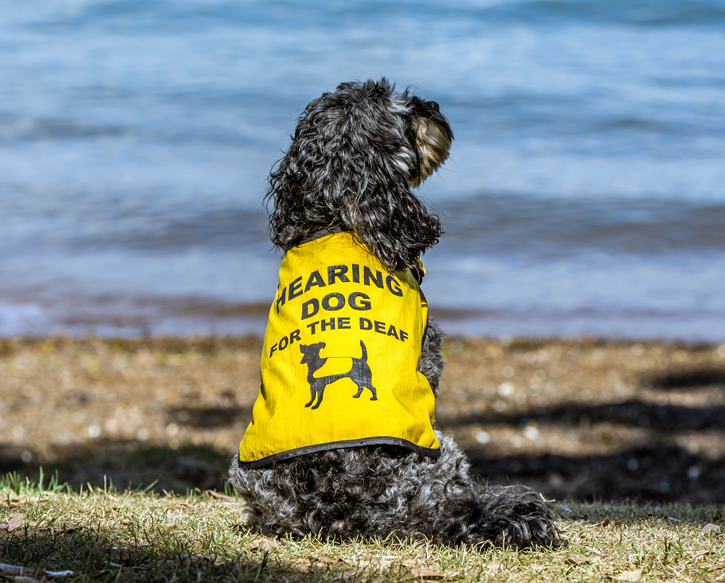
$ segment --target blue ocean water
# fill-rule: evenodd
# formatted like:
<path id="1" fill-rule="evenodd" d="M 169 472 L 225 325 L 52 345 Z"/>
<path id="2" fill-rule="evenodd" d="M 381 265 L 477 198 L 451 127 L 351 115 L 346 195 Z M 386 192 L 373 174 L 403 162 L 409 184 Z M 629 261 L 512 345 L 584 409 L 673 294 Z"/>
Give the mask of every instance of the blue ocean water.
<path id="1" fill-rule="evenodd" d="M 314 3 L 268 0 L 39 0 L 0 4 L 0 335 L 62 333 L 139 334 L 260 333 L 275 286 L 280 256 L 270 249 L 262 200 L 268 170 L 286 146 L 296 118 L 306 103 L 344 80 L 387 77 L 440 104 L 457 134 L 449 161 L 419 192 L 442 217 L 447 235 L 424 258 L 428 271 L 423 289 L 450 332 L 490 335 L 657 337 L 725 341 L 725 57 L 725 0 L 467 0 L 447 4 L 430 1 L 321 0 Z"/>

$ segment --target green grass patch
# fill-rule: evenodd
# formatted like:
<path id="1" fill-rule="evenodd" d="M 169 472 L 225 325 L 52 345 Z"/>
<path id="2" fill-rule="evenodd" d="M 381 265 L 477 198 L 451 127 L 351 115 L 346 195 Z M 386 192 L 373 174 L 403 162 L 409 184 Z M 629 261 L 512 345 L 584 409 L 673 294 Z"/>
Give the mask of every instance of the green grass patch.
<path id="1" fill-rule="evenodd" d="M 400 540 L 393 536 L 386 539 L 339 544 L 316 537 L 275 540 L 260 538 L 239 522 L 244 503 L 234 497 L 193 490 L 186 495 L 156 493 L 147 488 L 120 492 L 109 483 L 106 488 L 90 487 L 74 491 L 53 478 L 40 485 L 9 473 L 0 479 L 0 563 L 24 568 L 25 581 L 50 579 L 44 572 L 73 571 L 55 581 L 382 581 L 445 580 L 468 581 L 725 581 L 725 541 L 722 505 L 705 506 L 567 503 L 558 524 L 567 543 L 556 550 L 542 549 L 523 552 L 493 548 L 453 548 L 433 545 L 424 540 Z M 0 578 L 14 579 L 16 574 L 0 567 Z M 712 523 L 721 527 L 704 534 L 703 526 Z"/>

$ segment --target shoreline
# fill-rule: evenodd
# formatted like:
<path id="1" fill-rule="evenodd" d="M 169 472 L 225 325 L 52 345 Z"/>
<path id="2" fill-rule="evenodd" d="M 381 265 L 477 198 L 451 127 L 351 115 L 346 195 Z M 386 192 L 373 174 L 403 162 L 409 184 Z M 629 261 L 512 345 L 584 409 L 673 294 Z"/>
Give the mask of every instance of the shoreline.
<path id="1" fill-rule="evenodd" d="M 264 334 L 271 300 L 229 301 L 223 299 L 193 295 L 186 297 L 158 297 L 138 295 L 70 295 L 66 292 L 52 299 L 30 296 L 6 295 L 0 302 L 0 338 L 69 336 L 75 338 L 97 336 L 109 339 L 145 337 L 232 337 Z M 435 317 L 448 335 L 481 338 L 525 338 L 537 340 L 555 340 L 559 338 L 585 338 L 609 341 L 682 341 L 688 343 L 710 343 L 725 342 L 725 313 L 716 309 L 645 309 L 601 307 L 597 309 L 573 306 L 566 308 L 545 305 L 518 309 L 503 306 L 484 308 L 476 305 L 446 304 L 429 297 L 431 315 Z"/>
<path id="2" fill-rule="evenodd" d="M 184 347 L 210 350 L 252 345 L 259 342 L 260 352 L 264 336 L 264 331 L 239 334 L 192 334 L 139 333 L 124 335 L 105 335 L 89 333 L 69 334 L 61 333 L 39 334 L 0 334 L 0 357 L 23 346 L 38 344 L 49 343 L 56 347 L 67 345 L 99 342 L 114 346 L 131 349 L 136 346 L 144 346 L 178 351 Z M 646 346 L 660 346 L 672 349 L 680 348 L 693 350 L 725 348 L 725 340 L 706 340 L 682 338 L 656 337 L 622 337 L 611 335 L 579 334 L 563 335 L 512 335 L 508 334 L 494 335 L 449 333 L 444 329 L 444 345 L 465 343 L 472 344 L 497 344 L 504 348 L 511 348 L 515 351 L 523 346 L 530 347 L 549 344 L 568 344 L 574 347 L 617 346 L 641 345 Z"/>
<path id="3" fill-rule="evenodd" d="M 505 340 L 450 336 L 443 347 L 446 364 L 436 408 L 437 427 L 455 438 L 469 456 L 474 472 L 498 482 L 529 482 L 550 498 L 614 500 L 633 499 L 698 503 L 725 502 L 725 344 L 699 342 L 513 338 Z M 156 489 L 181 492 L 193 487 L 223 489 L 223 475 L 248 423 L 259 386 L 260 336 L 230 337 L 68 338 L 70 337 L 0 338 L 0 473 L 15 471 L 34 478 L 41 464 L 46 475 L 57 470 L 60 479 L 77 487 L 82 484 L 103 485 L 104 475 L 119 487 L 157 482 Z"/>

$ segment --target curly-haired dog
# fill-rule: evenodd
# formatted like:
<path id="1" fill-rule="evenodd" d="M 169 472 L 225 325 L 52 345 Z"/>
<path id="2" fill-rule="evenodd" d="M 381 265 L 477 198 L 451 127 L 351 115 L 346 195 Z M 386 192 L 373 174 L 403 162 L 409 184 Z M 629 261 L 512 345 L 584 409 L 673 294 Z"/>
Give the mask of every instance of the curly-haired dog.
<path id="1" fill-rule="evenodd" d="M 438 543 L 475 545 L 484 541 L 521 548 L 555 543 L 558 539 L 551 509 L 538 493 L 525 486 L 488 486 L 471 477 L 467 458 L 452 439 L 433 429 L 433 409 L 442 367 L 440 326 L 427 315 L 427 305 L 418 285 L 423 273 L 418 257 L 438 242 L 442 226 L 412 192 L 447 159 L 453 134 L 437 103 L 396 91 L 384 80 L 346 83 L 310 102 L 299 119 L 289 148 L 271 173 L 267 200 L 273 203 L 270 221 L 272 243 L 284 252 L 276 298 L 271 308 L 262 358 L 262 384 L 250 424 L 230 468 L 230 481 L 246 501 L 246 518 L 266 534 L 318 534 L 344 540 L 357 536 L 423 535 Z M 355 399 L 366 385 L 373 393 L 374 399 Z"/>

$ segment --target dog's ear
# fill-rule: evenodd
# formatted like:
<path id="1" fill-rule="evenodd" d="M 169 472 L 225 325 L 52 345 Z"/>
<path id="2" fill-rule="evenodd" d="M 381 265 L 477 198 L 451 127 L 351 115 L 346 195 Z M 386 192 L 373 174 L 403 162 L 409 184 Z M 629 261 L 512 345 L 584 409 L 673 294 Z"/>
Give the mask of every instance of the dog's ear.
<path id="1" fill-rule="evenodd" d="M 411 115 L 410 126 L 413 135 L 409 139 L 414 143 L 417 155 L 417 167 L 410 173 L 409 182 L 411 187 L 417 187 L 435 172 L 445 161 L 448 157 L 452 141 L 454 137 L 449 122 L 440 111 L 438 103 L 421 99 L 415 96 L 408 96 L 408 90 L 402 95 L 407 98 L 407 106 Z"/>
<path id="2" fill-rule="evenodd" d="M 419 157 L 419 174 L 411 178 L 410 183 L 412 187 L 417 187 L 438 169 L 448 157 L 452 139 L 452 135 L 449 128 L 440 124 L 434 118 L 422 117 L 417 116 L 413 121 L 413 126 Z"/>

